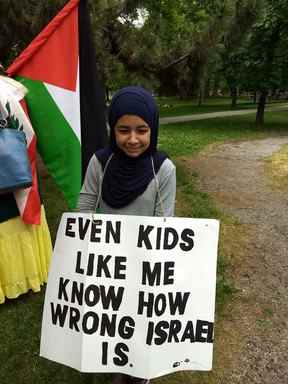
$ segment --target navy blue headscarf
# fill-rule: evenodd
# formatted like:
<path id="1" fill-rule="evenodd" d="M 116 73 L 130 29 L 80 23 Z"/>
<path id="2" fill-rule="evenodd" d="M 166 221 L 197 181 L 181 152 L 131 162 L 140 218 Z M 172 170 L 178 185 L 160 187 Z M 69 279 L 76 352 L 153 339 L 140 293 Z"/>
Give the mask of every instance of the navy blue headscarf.
<path id="1" fill-rule="evenodd" d="M 147 91 L 141 87 L 135 86 L 129 86 L 118 91 L 113 97 L 109 108 L 108 117 L 110 128 L 110 142 L 109 147 L 102 150 L 97 151 L 96 155 L 102 166 L 103 171 L 107 161 L 112 153 L 114 154 L 107 167 L 103 181 L 102 190 L 102 198 L 108 205 L 114 208 L 121 208 L 127 206 L 145 191 L 148 185 L 154 176 L 151 160 L 152 156 L 153 158 L 156 174 L 167 156 L 165 153 L 157 151 L 158 132 L 159 124 L 159 115 L 158 108 L 152 95 Z M 150 144 L 146 151 L 136 158 L 127 156 L 116 144 L 115 133 L 115 126 L 119 118 L 124 115 L 136 115 L 144 120 L 149 126 L 151 130 Z"/>

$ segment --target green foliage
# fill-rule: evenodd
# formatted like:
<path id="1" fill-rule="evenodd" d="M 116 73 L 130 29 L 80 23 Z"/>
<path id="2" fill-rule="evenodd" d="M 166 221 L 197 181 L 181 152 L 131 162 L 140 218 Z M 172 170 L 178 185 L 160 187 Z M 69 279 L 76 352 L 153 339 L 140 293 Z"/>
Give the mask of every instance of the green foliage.
<path id="1" fill-rule="evenodd" d="M 247 83 L 252 85 L 253 89 L 271 89 L 285 87 L 287 86 L 287 71 L 283 71 L 282 68 L 287 65 L 288 57 L 288 21 L 286 17 L 288 10 L 288 2 L 277 2 L 273 1 L 267 1 L 267 5 L 262 19 L 257 22 L 253 28 L 249 41 L 246 48 L 245 67 L 247 71 Z"/>
<path id="2" fill-rule="evenodd" d="M 31 41 L 51 19 L 67 1 L 64 0 L 21 0 L 21 6 L 19 1 L 15 0 L 3 1 L 0 1 L 0 60 L 6 68 L 13 60 Z"/>
<path id="3" fill-rule="evenodd" d="M 235 2 L 235 11 L 228 26 L 224 36 L 223 45 L 220 50 L 222 61 L 222 70 L 230 89 L 241 86 L 241 80 L 246 73 L 243 67 L 244 63 L 245 48 L 245 44 L 249 38 L 249 35 L 253 26 L 262 10 L 262 0 L 241 0 Z"/>
<path id="4" fill-rule="evenodd" d="M 159 91 L 163 94 L 178 94 L 184 96 L 196 94 L 201 82 L 199 78 L 205 77 L 207 63 L 210 61 L 209 54 L 211 48 L 213 66 L 215 62 L 215 49 L 221 38 L 226 24 L 225 20 L 231 16 L 231 0 L 219 1 L 162 0 L 160 1 L 150 0 L 123 2 L 110 1 L 102 2 L 95 0 L 93 7 L 93 19 L 96 43 L 98 47 L 98 59 L 103 72 L 103 76 L 108 87 L 113 90 L 124 84 L 131 83 L 142 84 Z M 145 11 L 146 18 L 143 26 L 139 28 L 133 23 L 137 14 L 137 7 Z"/>
<path id="5" fill-rule="evenodd" d="M 201 103 L 208 94 L 216 95 L 218 89 L 229 89 L 235 97 L 239 89 L 257 92 L 274 92 L 288 89 L 287 67 L 288 61 L 288 53 L 287 1 L 281 0 L 112 0 L 89 0 L 97 59 L 98 68 L 107 89 L 107 95 L 128 84 L 139 84 L 161 95 L 176 95 L 182 98 L 195 97 Z M 0 36 L 0 58 L 6 66 L 51 19 L 66 2 L 65 0 L 23 0 L 19 8 L 19 1 L 0 2 L 1 31 Z M 142 27 L 136 23 L 140 11 L 144 15 Z"/>

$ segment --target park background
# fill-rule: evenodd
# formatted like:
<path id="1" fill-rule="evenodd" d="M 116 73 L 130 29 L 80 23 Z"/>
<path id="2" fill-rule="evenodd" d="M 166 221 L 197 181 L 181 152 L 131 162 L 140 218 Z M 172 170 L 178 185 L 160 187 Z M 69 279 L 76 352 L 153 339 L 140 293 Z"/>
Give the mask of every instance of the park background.
<path id="1" fill-rule="evenodd" d="M 288 2 L 283 0 L 174 0 L 119 1 L 111 0 L 91 0 L 89 4 L 96 50 L 98 71 L 105 87 L 107 105 L 116 89 L 129 84 L 139 84 L 153 91 L 160 105 L 160 118 L 225 111 L 252 110 L 249 114 L 222 117 L 161 125 L 160 134 L 160 149 L 167 151 L 177 166 L 177 216 L 215 218 L 220 219 L 222 224 L 217 285 L 216 339 L 222 332 L 221 325 L 227 314 L 227 303 L 232 301 L 237 292 L 231 273 L 234 260 L 225 244 L 237 242 L 239 222 L 216 208 L 206 192 L 200 191 L 197 172 L 187 172 L 187 162 L 198 153 L 224 141 L 249 140 L 275 136 L 287 135 L 287 112 L 285 108 L 288 96 Z M 89 383 L 90 378 L 70 369 L 39 358 L 39 348 L 41 317 L 45 289 L 39 294 L 29 293 L 16 300 L 9 300 L 0 307 L 0 320 L 1 326 L 0 383 Z M 6 68 L 63 6 L 66 2 L 62 0 L 16 1 L 1 1 L 0 8 L 1 25 L 0 44 L 0 61 Z M 215 344 L 214 371 L 207 373 L 180 373 L 155 380 L 155 383 L 218 383 L 225 375 L 225 371 L 231 362 L 231 356 L 220 343 Z M 61 213 L 68 209 L 64 199 L 41 162 L 39 168 L 42 181 L 42 190 L 49 226 L 54 241 Z M 287 172 L 282 174 L 288 151 L 284 148 L 279 163 L 279 176 L 273 167 L 273 177 L 282 187 L 287 188 Z M 108 377 L 97 377 L 97 382 L 109 382 Z M 283 110 L 270 110 L 283 105 Z"/>

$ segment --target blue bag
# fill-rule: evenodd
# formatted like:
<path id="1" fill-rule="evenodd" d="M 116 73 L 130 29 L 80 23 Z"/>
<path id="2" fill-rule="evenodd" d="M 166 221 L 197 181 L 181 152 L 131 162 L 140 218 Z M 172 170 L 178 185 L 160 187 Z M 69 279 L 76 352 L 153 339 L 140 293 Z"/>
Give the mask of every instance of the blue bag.
<path id="1" fill-rule="evenodd" d="M 21 130 L 13 129 L 7 127 L 7 123 L 5 120 L 1 120 L 0 129 L 0 194 L 11 192 L 21 188 L 26 188 L 32 186 L 32 177 L 30 164 L 27 151 L 25 133 Z"/>

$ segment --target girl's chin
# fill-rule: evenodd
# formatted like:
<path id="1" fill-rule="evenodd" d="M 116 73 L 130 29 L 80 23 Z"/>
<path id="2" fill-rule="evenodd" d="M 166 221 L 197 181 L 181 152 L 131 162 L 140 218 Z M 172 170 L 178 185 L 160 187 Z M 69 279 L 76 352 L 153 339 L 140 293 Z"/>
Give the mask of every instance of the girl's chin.
<path id="1" fill-rule="evenodd" d="M 135 150 L 131 149 L 130 150 L 128 149 L 125 150 L 126 155 L 132 157 L 137 157 L 139 156 L 144 152 L 139 149 L 136 150 L 135 148 Z"/>
<path id="2" fill-rule="evenodd" d="M 138 152 L 134 151 L 130 152 L 131 151 L 126 151 L 126 155 L 130 157 L 136 157 L 140 156 L 142 152 L 136 151 Z"/>

